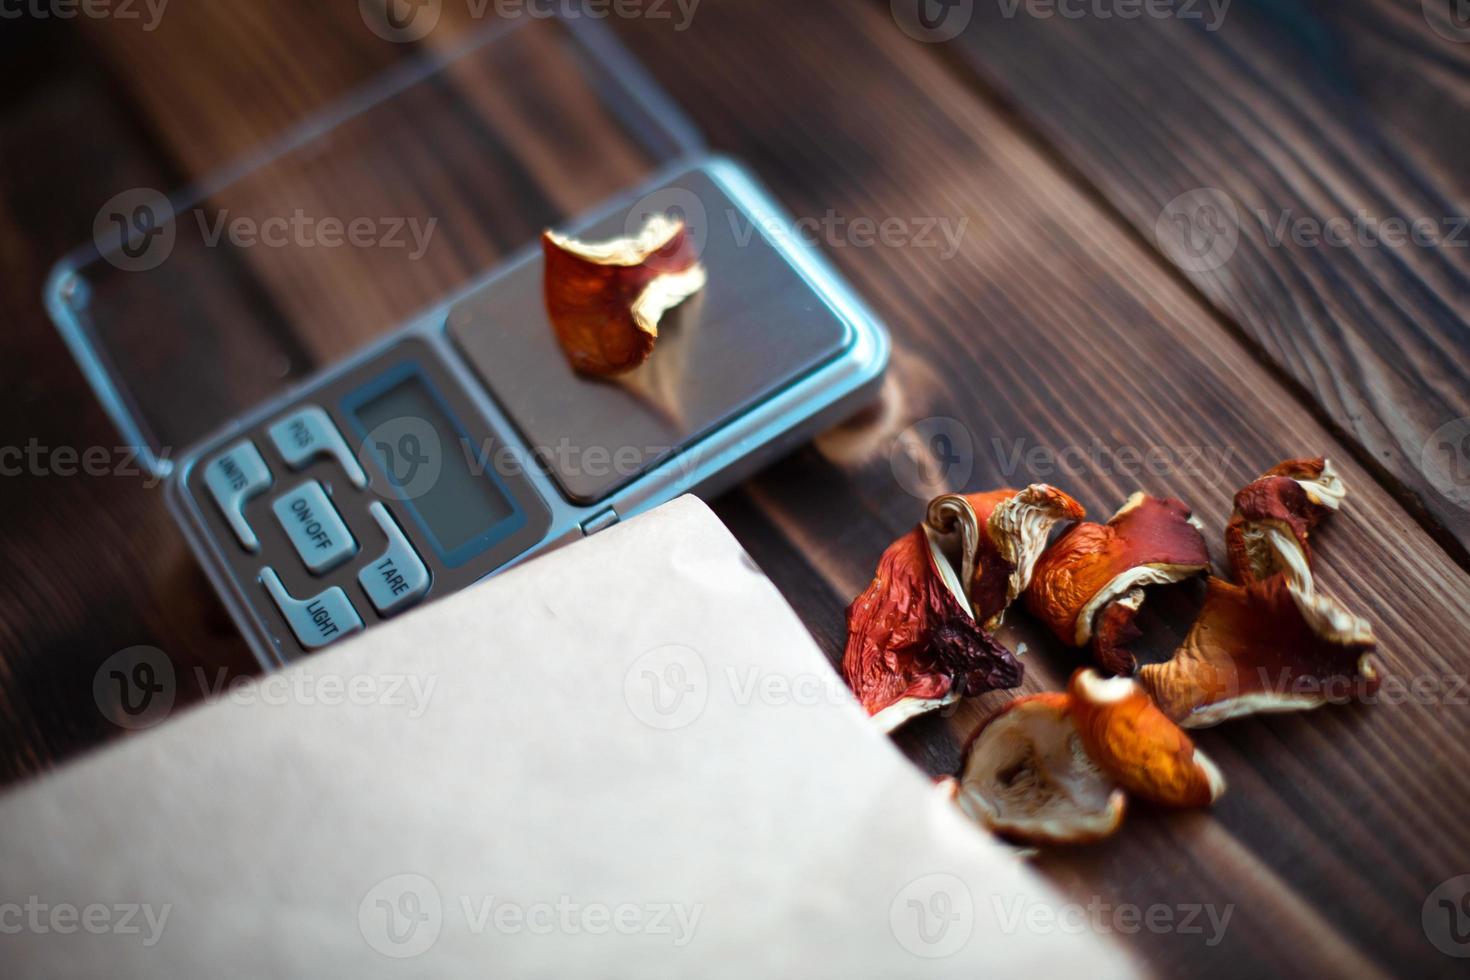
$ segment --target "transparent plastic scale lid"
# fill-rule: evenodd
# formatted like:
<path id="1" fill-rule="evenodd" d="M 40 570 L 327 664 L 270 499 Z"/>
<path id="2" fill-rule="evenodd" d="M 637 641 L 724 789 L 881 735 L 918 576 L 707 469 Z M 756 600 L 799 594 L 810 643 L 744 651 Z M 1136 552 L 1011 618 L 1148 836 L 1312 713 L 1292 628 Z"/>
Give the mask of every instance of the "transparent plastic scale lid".
<path id="1" fill-rule="evenodd" d="M 702 150 L 696 132 L 599 20 L 520 19 L 495 25 L 450 52 L 406 64 L 213 179 L 171 198 L 148 188 L 125 190 L 102 207 L 94 241 L 60 262 L 48 286 L 47 305 L 104 405 L 155 472 L 166 473 L 177 453 L 239 415 L 433 306 L 555 225 L 636 184 L 666 164 Z"/>

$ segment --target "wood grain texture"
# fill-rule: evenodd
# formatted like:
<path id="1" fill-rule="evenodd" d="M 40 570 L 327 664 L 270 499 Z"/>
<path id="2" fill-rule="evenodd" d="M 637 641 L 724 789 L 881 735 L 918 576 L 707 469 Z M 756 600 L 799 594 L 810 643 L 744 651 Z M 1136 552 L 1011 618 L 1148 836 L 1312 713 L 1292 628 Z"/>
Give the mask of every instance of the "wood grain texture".
<path id="1" fill-rule="evenodd" d="M 1318 538 L 1323 584 L 1376 623 L 1390 675 L 1450 683 L 1466 674 L 1470 580 L 1316 418 L 1131 229 L 1125 227 L 934 51 L 899 34 L 881 5 L 707 0 L 686 33 L 656 22 L 618 24 L 619 32 L 718 144 L 750 162 L 795 214 L 838 229 L 818 242 L 890 324 L 898 347 L 883 404 L 717 503 L 717 509 L 798 610 L 834 661 L 842 652 L 844 606 L 867 581 L 881 548 L 920 519 L 924 500 L 896 479 L 894 460 L 930 453 L 932 432 L 903 434 L 918 419 L 951 418 L 963 465 L 947 478 L 970 489 L 1048 478 L 1106 515 L 1137 486 L 1186 498 L 1209 527 L 1222 528 L 1234 489 L 1282 457 L 1322 451 L 1339 458 L 1354 495 Z M 1418 924 L 1422 901 L 1438 881 L 1470 870 L 1459 802 L 1470 796 L 1470 718 L 1440 696 L 1234 723 L 1200 737 L 1233 785 L 1210 813 L 1170 814 L 1136 810 L 1120 838 L 1094 848 L 1043 855 L 1039 866 L 1079 902 L 1229 906 L 1232 917 L 1219 946 L 1186 931 L 1121 937 L 1162 976 L 1450 974 L 1455 964 L 1428 946 Z M 140 642 L 223 662 L 214 599 L 180 587 L 165 557 L 183 552 L 156 492 L 125 499 L 106 480 L 7 485 L 19 571 L 5 581 L 7 636 L 0 667 L 21 680 L 2 700 L 6 763 L 32 771 L 106 735 L 89 700 L 96 653 Z M 110 148 L 149 140 L 139 171 L 104 178 L 52 167 L 106 197 L 120 186 L 200 173 L 405 51 L 364 31 L 352 3 L 316 8 L 268 0 L 181 6 L 168 43 L 144 49 L 91 29 L 85 44 L 102 51 L 141 126 L 120 132 L 92 126 L 92 137 Z M 10 390 L 18 438 L 48 430 L 35 412 L 49 412 L 69 438 L 110 438 L 50 328 L 32 310 L 16 339 L 55 398 L 36 408 Z M 50 197 L 10 174 L 0 184 L 0 241 L 9 255 L 58 235 L 63 244 L 86 236 L 95 202 L 67 199 L 72 217 L 48 229 Z M 954 769 L 959 744 L 1005 697 L 993 694 L 902 730 L 897 743 L 931 773 Z M 1002 638 L 1027 650 L 1028 690 L 1060 687 L 1077 660 L 1016 615 Z M 1187 587 L 1151 597 L 1144 613 L 1153 644 L 1165 651 L 1186 629 L 1199 593 Z M 895 220 L 926 241 L 862 245 L 849 222 Z M 313 299 L 262 269 L 257 275 L 272 303 Z M 89 87 L 79 120 L 111 111 L 100 87 Z M 1157 472 L 1118 460 L 1123 449 L 1157 453 Z M 284 38 L 311 38 L 313 57 L 290 59 Z M 21 287 L 40 272 L 23 263 L 6 269 Z M 59 666 L 58 651 L 94 654 Z M 939 225 L 964 231 L 949 245 Z M 494 113 L 466 97 L 467 112 Z M 1094 443 L 1113 458 L 1089 459 Z"/>
<path id="2" fill-rule="evenodd" d="M 1470 143 L 1470 28 L 1434 17 L 1458 41 L 1437 33 L 1419 0 L 1239 0 L 1226 4 L 1166 4 L 1164 9 L 1192 16 L 1104 16 L 1124 7 L 1113 2 L 1058 4 L 976 2 L 970 28 L 944 48 L 1030 123 L 1150 243 L 1158 242 L 1210 302 L 1319 406 L 1318 415 L 1360 449 L 1359 460 L 1386 476 L 1464 564 L 1470 529 L 1470 427 L 1442 429 L 1470 416 L 1470 183 L 1463 163 Z M 1180 253 L 1181 227 L 1160 218 L 1177 196 L 1218 188 L 1236 213 L 1224 215 L 1218 252 Z M 1180 205 L 1199 249 L 1209 249 L 1209 213 L 1194 209 L 1202 199 Z M 1424 220 L 1419 243 L 1404 230 Z"/>

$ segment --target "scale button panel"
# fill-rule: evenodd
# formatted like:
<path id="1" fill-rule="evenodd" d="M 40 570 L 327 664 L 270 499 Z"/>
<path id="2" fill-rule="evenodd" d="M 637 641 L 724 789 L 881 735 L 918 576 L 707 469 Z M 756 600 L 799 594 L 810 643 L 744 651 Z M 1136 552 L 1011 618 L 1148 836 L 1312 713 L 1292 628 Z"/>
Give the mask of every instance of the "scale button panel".
<path id="1" fill-rule="evenodd" d="M 361 569 L 358 575 L 360 584 L 377 610 L 386 616 L 412 605 L 427 593 L 430 583 L 430 572 L 382 502 L 373 502 L 369 507 L 370 512 L 388 540 L 387 549 L 382 555 Z"/>
<path id="2" fill-rule="evenodd" d="M 316 405 L 302 407 L 273 424 L 268 430 L 270 438 L 283 459 L 294 470 L 300 470 L 318 456 L 328 456 L 336 460 L 345 472 L 352 485 L 360 489 L 367 486 L 368 480 L 362 467 L 351 451 L 344 437 L 325 410 Z"/>
<path id="3" fill-rule="evenodd" d="M 346 525 L 318 481 L 310 480 L 277 498 L 271 505 L 276 517 L 306 567 L 315 574 L 322 574 L 336 567 L 358 552 L 358 547 Z"/>
<path id="4" fill-rule="evenodd" d="M 256 552 L 260 546 L 257 536 L 244 515 L 245 504 L 268 489 L 274 480 L 257 447 L 248 439 L 234 444 L 210 460 L 204 468 L 204 481 L 211 495 L 242 545 L 249 551 Z"/>
<path id="5" fill-rule="evenodd" d="M 364 624 L 342 588 L 334 586 L 314 597 L 306 600 L 297 599 L 288 593 L 274 569 L 265 566 L 259 573 L 260 579 L 296 637 L 303 647 L 310 650 L 319 649 L 345 636 L 363 629 Z"/>
<path id="6" fill-rule="evenodd" d="M 283 663 L 472 584 L 547 538 L 553 518 L 533 479 L 522 469 L 496 465 L 512 442 L 500 434 L 475 397 L 429 342 L 412 336 L 353 368 L 323 377 L 302 399 L 273 407 L 256 422 L 236 430 L 180 471 L 213 548 L 265 634 L 259 652 Z"/>

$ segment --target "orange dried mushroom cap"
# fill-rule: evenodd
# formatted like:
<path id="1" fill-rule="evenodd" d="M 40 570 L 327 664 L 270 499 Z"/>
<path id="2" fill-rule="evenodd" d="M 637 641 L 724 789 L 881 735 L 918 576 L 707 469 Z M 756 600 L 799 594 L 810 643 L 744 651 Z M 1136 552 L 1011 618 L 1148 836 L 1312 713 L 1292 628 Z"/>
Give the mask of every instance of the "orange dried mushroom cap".
<path id="1" fill-rule="evenodd" d="M 957 801 L 970 817 L 995 832 L 1029 843 L 1088 843 L 1114 834 L 1123 820 L 1127 797 L 1086 753 L 1070 711 L 1071 701 L 1067 694 L 1052 692 L 1023 697 L 1010 703 L 978 733 L 969 746 L 960 776 Z"/>
<path id="2" fill-rule="evenodd" d="M 1131 637 L 1132 619 L 1142 602 L 1142 587 L 1177 582 L 1209 570 L 1208 549 L 1188 507 L 1179 500 L 1151 497 L 1139 491 L 1105 525 L 1089 522 L 1074 525 L 1043 553 L 1036 565 L 1026 596 L 1027 607 L 1064 642 L 1076 646 L 1088 646 L 1101 620 L 1107 631 L 1093 652 L 1104 659 L 1100 665 L 1114 673 L 1131 674 L 1136 666 L 1133 656 L 1122 644 Z"/>
<path id="3" fill-rule="evenodd" d="M 1091 668 L 1076 671 L 1069 686 L 1073 718 L 1089 757 L 1127 792 L 1164 806 L 1197 807 L 1210 805 L 1223 794 L 1226 782 L 1216 766 L 1178 725 L 1168 718 L 1134 679 L 1122 677 L 1104 678 Z"/>
<path id="4" fill-rule="evenodd" d="M 1166 714 L 1185 728 L 1207 727 L 1248 714 L 1308 710 L 1355 693 L 1372 694 L 1380 683 L 1371 655 L 1376 643 L 1370 625 L 1328 595 L 1296 583 L 1283 573 L 1241 586 L 1212 577 L 1209 581 L 1206 601 L 1193 628 L 1169 662 L 1144 666 L 1138 678 Z"/>
<path id="5" fill-rule="evenodd" d="M 1238 583 L 1261 581 L 1278 572 L 1287 572 L 1300 587 L 1310 581 L 1311 552 L 1308 539 L 1311 531 L 1342 504 L 1347 490 L 1329 460 L 1319 458 L 1283 462 L 1241 490 L 1235 497 L 1234 512 L 1225 532 L 1227 553 L 1234 580 Z"/>
<path id="6" fill-rule="evenodd" d="M 545 270 L 544 287 L 547 310 L 559 343 L 575 371 L 600 376 L 620 375 L 641 365 L 652 353 L 662 315 L 703 288 L 708 278 L 697 257 L 695 242 L 683 221 L 654 214 L 636 237 L 590 244 L 547 230 L 542 237 Z"/>
<path id="7" fill-rule="evenodd" d="M 841 668 L 850 687 L 881 729 L 889 732 L 913 717 L 957 701 L 962 696 L 974 696 L 993 689 L 1016 687 L 1024 671 L 1011 652 L 975 623 L 959 581 L 930 529 L 921 526 L 893 543 L 882 555 L 873 581 L 848 609 L 848 639 Z"/>

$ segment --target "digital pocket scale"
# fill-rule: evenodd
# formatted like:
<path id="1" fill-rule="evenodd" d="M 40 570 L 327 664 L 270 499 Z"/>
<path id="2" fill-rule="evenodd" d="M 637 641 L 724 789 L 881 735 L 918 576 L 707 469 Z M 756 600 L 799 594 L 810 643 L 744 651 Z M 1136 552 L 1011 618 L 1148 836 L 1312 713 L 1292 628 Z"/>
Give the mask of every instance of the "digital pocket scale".
<path id="1" fill-rule="evenodd" d="M 168 499 L 195 551 L 263 665 L 283 664 L 549 549 L 596 532 L 684 493 L 714 494 L 844 418 L 875 394 L 889 355 L 887 333 L 816 251 L 798 239 L 791 222 L 741 167 L 724 159 L 679 164 L 597 213 L 560 230 L 593 241 L 624 237 L 653 211 L 675 202 L 702 247 L 709 280 L 704 291 L 664 317 L 652 356 L 641 368 L 612 382 L 574 374 L 558 346 L 544 309 L 541 248 L 532 245 L 485 278 L 362 352 L 234 422 L 181 455 L 167 485 Z"/>

